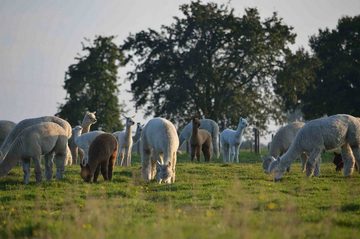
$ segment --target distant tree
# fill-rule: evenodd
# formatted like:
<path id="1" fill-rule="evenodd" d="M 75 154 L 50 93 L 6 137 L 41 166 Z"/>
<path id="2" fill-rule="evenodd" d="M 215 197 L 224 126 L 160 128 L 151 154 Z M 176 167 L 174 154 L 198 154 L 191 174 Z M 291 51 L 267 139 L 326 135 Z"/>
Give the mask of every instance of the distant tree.
<path id="1" fill-rule="evenodd" d="M 126 55 L 126 61 L 134 64 L 134 70 L 128 73 L 136 108 L 144 108 L 145 115 L 151 115 L 162 116 L 182 124 L 195 115 L 212 119 L 228 126 L 237 125 L 240 116 L 248 117 L 251 123 L 256 121 L 261 128 L 266 127 L 266 121 L 271 117 L 280 120 L 283 112 L 278 108 L 279 102 L 274 96 L 273 85 L 277 71 L 282 64 L 285 54 L 290 51 L 287 44 L 294 42 L 295 36 L 291 28 L 283 23 L 276 13 L 262 21 L 256 8 L 245 9 L 245 13 L 242 17 L 234 16 L 234 9 L 230 9 L 227 5 L 219 5 L 215 3 L 209 3 L 203 4 L 200 0 L 179 6 L 184 16 L 182 18 L 174 17 L 175 22 L 168 26 L 162 26 L 159 32 L 152 29 L 148 29 L 129 36 L 121 47 Z"/>
<path id="2" fill-rule="evenodd" d="M 117 77 L 118 67 L 123 63 L 123 56 L 116 45 L 113 42 L 114 36 L 107 37 L 97 36 L 92 45 L 88 39 L 89 46 L 82 44 L 83 50 L 88 53 L 83 56 L 75 58 L 78 63 L 70 65 L 65 76 L 65 83 L 64 88 L 67 92 L 66 103 L 60 105 L 58 115 L 68 120 L 72 126 L 79 124 L 82 120 L 86 111 L 97 111 L 96 115 L 98 120 L 94 128 L 100 127 L 104 130 L 111 131 L 119 130 L 123 128 L 120 119 L 120 115 L 124 110 L 124 105 L 119 104 L 118 99 L 118 91 Z"/>
<path id="3" fill-rule="evenodd" d="M 316 71 L 316 80 L 314 83 L 314 87 L 310 87 L 302 99 L 303 105 L 302 110 L 306 118 L 310 119 L 322 116 L 325 114 L 330 115 L 340 113 L 345 113 L 360 116 L 360 59 L 360 15 L 353 17 L 344 17 L 339 20 L 336 29 L 332 30 L 327 29 L 319 31 L 318 35 L 315 35 L 310 38 L 310 45 L 316 58 L 320 60 L 321 64 Z"/>

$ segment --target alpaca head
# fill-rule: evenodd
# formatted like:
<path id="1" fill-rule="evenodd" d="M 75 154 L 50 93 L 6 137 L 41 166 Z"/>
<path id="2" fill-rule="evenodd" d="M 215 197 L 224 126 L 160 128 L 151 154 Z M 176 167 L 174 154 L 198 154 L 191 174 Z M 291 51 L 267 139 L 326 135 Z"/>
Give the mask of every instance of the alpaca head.
<path id="1" fill-rule="evenodd" d="M 333 162 L 336 166 L 336 171 L 340 171 L 343 167 L 343 162 L 341 154 L 334 152 L 334 155 Z"/>
<path id="2" fill-rule="evenodd" d="M 248 125 L 248 121 L 244 118 L 240 117 L 238 127 L 238 129 L 243 129 L 247 127 Z"/>
<path id="3" fill-rule="evenodd" d="M 196 126 L 194 127 L 199 128 L 201 123 L 200 124 L 200 120 L 198 118 L 194 117 L 192 120 L 193 127 Z"/>
<path id="4" fill-rule="evenodd" d="M 97 121 L 95 114 L 96 114 L 96 111 L 92 112 L 87 111 L 85 114 L 84 118 L 82 122 L 82 125 L 88 125 L 95 124 Z"/>
<path id="5" fill-rule="evenodd" d="M 76 126 L 72 129 L 72 133 L 74 136 L 78 136 L 81 135 L 83 129 L 82 126 L 78 125 Z"/>
<path id="6" fill-rule="evenodd" d="M 130 127 L 135 124 L 135 123 L 132 118 L 134 117 L 125 117 L 126 119 L 126 127 Z"/>
<path id="7" fill-rule="evenodd" d="M 80 164 L 81 170 L 80 174 L 82 178 L 85 182 L 90 182 L 91 180 L 91 171 L 89 165 L 90 164 L 83 165 L 81 162 Z"/>
<path id="8" fill-rule="evenodd" d="M 263 161 L 262 166 L 264 170 L 265 173 L 270 173 L 269 171 L 269 167 L 272 162 L 277 160 L 273 157 L 271 156 L 267 156 L 262 159 Z"/>
<path id="9" fill-rule="evenodd" d="M 172 183 L 171 179 L 173 178 L 174 173 L 172 168 L 170 160 L 168 164 L 161 164 L 158 160 L 157 162 L 157 180 L 159 184 L 162 182 L 164 182 L 168 184 Z"/>
<path id="10" fill-rule="evenodd" d="M 276 182 L 281 180 L 285 171 L 286 170 L 282 170 L 280 166 L 280 158 L 278 158 L 270 163 L 268 170 L 268 172 L 274 174 L 274 181 Z"/>

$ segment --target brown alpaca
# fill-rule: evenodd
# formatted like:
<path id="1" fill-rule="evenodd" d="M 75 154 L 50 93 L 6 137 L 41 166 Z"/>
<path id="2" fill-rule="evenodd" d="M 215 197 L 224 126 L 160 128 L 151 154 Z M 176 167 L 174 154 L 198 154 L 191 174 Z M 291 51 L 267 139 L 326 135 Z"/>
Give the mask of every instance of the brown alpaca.
<path id="1" fill-rule="evenodd" d="M 193 125 L 192 130 L 192 134 L 190 139 L 191 149 L 191 161 L 193 161 L 195 156 L 197 159 L 197 161 L 200 161 L 200 153 L 202 150 L 206 162 L 209 162 L 212 155 L 212 139 L 211 134 L 207 131 L 203 129 L 199 129 L 200 125 L 200 120 L 197 118 L 193 118 L 192 123 Z"/>
<path id="2" fill-rule="evenodd" d="M 112 178 L 113 170 L 116 159 L 117 153 L 117 141 L 115 137 L 111 134 L 107 133 L 103 133 L 95 138 L 93 142 L 89 145 L 89 158 L 88 162 L 85 166 L 80 163 L 81 169 L 81 176 L 85 182 L 90 182 L 93 177 L 93 182 L 97 182 L 97 180 L 100 170 L 105 181 L 106 180 L 111 180 Z"/>

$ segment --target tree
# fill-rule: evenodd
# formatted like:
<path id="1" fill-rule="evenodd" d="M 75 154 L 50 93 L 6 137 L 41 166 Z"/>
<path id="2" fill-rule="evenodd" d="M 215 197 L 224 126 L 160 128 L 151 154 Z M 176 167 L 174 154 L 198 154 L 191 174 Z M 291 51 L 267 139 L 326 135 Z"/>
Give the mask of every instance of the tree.
<path id="1" fill-rule="evenodd" d="M 247 9 L 242 17 L 234 16 L 234 9 L 230 9 L 227 5 L 218 5 L 214 3 L 203 4 L 200 0 L 179 6 L 184 18 L 174 17 L 175 22 L 169 26 L 162 26 L 159 32 L 152 29 L 148 29 L 129 36 L 121 47 L 126 55 L 126 63 L 133 63 L 134 69 L 128 73 L 136 108 L 144 108 L 145 115 L 151 115 L 162 116 L 181 124 L 187 122 L 194 116 L 210 118 L 220 123 L 225 123 L 229 126 L 237 125 L 240 116 L 248 117 L 250 122 L 256 122 L 264 128 L 269 117 L 281 120 L 282 112 L 278 109 L 279 103 L 274 94 L 272 85 L 277 71 L 283 62 L 284 56 L 289 51 L 288 44 L 294 42 L 295 36 L 292 32 L 292 28 L 284 24 L 275 12 L 271 17 L 261 21 L 258 11 L 254 8 Z"/>
<path id="2" fill-rule="evenodd" d="M 360 88 L 360 15 L 353 17 L 344 17 L 339 20 L 336 29 L 330 31 L 329 29 L 322 30 L 320 29 L 318 35 L 315 35 L 310 38 L 310 45 L 316 58 L 320 60 L 321 64 L 316 70 L 316 80 L 313 87 L 309 88 L 303 98 L 303 103 L 302 110 L 306 118 L 310 119 L 322 116 L 326 114 L 329 115 L 340 113 L 345 113 L 360 116 L 360 97 L 359 99 Z"/>
<path id="3" fill-rule="evenodd" d="M 114 36 L 107 37 L 97 36 L 92 45 L 88 39 L 89 46 L 82 44 L 83 50 L 88 53 L 83 56 L 75 58 L 78 63 L 70 65 L 65 75 L 65 83 L 64 88 L 67 92 L 66 103 L 59 106 L 59 116 L 68 120 L 72 126 L 80 123 L 86 111 L 96 111 L 97 121 L 95 126 L 100 127 L 104 130 L 112 132 L 124 128 L 120 121 L 120 115 L 124 110 L 124 105 L 119 105 L 117 96 L 119 92 L 117 82 L 117 75 L 118 67 L 123 63 L 123 56 L 116 45 L 113 42 Z"/>

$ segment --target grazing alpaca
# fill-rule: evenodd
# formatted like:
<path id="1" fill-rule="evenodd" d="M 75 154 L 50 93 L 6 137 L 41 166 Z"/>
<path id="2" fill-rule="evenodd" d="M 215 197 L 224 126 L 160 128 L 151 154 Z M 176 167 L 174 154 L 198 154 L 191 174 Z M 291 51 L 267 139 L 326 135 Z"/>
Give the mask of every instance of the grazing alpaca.
<path id="1" fill-rule="evenodd" d="M 135 123 L 132 119 L 131 117 L 125 117 L 126 119 L 125 130 L 123 131 L 118 131 L 113 133 L 113 134 L 116 138 L 118 142 L 118 149 L 117 164 L 123 166 L 131 166 L 131 154 L 132 150 L 133 142 L 131 134 L 131 129 L 132 127 Z"/>
<path id="2" fill-rule="evenodd" d="M 360 123 L 358 119 L 350 115 L 341 114 L 331 116 L 317 119 L 307 122 L 304 127 L 300 129 L 288 151 L 277 160 L 272 162 L 269 167 L 269 172 L 273 172 L 275 174 L 274 178 L 276 182 L 281 179 L 284 173 L 286 168 L 290 166 L 293 160 L 299 156 L 302 152 L 306 152 L 309 157 L 306 166 L 306 172 L 307 176 L 311 176 L 314 172 L 315 166 L 319 167 L 321 153 L 325 150 L 329 150 L 341 147 L 341 153 L 344 163 L 344 176 L 349 176 L 352 174 L 355 162 L 354 156 L 359 166 L 360 160 Z"/>
<path id="3" fill-rule="evenodd" d="M 160 184 L 163 180 L 166 183 L 174 183 L 176 174 L 175 169 L 177 157 L 177 151 L 179 144 L 178 136 L 174 125 L 169 121 L 163 118 L 154 118 L 147 123 L 143 129 L 141 136 L 140 144 L 142 167 L 142 175 L 145 181 L 149 181 L 155 178 L 156 173 L 157 171 L 157 180 Z"/>
<path id="4" fill-rule="evenodd" d="M 97 122 L 96 115 L 95 117 L 96 112 L 91 112 L 87 111 L 85 114 L 85 115 L 81 124 L 82 130 L 82 134 L 89 132 L 90 130 L 91 125 L 95 124 Z M 80 163 L 83 159 L 84 158 L 83 151 L 78 151 L 78 148 L 74 140 L 74 132 L 71 133 L 73 134 L 72 136 L 69 140 L 69 145 L 71 152 L 73 163 L 75 162 L 77 165 L 77 161 L 79 155 L 80 161 Z"/>
<path id="5" fill-rule="evenodd" d="M 336 170 L 335 168 L 336 171 L 340 171 L 342 170 L 344 165 L 343 162 L 341 154 L 337 153 L 338 152 L 333 152 L 334 154 L 333 162 L 336 166 Z M 360 169 L 358 169 L 358 165 L 356 162 L 355 165 L 355 169 L 358 170 Z"/>
<path id="6" fill-rule="evenodd" d="M 11 121 L 5 120 L 0 120 L 0 146 L 1 146 L 7 136 L 12 130 L 15 126 L 17 124 Z"/>
<path id="7" fill-rule="evenodd" d="M 216 158 L 219 158 L 220 153 L 219 148 L 219 128 L 218 124 L 214 121 L 210 119 L 200 119 L 200 129 L 204 129 L 208 131 L 211 134 L 212 138 L 212 144 L 213 152 Z M 184 142 L 188 143 L 191 136 L 192 130 L 192 122 L 189 122 L 182 130 L 179 135 L 179 145 L 181 146 Z"/>
<path id="8" fill-rule="evenodd" d="M 196 156 L 197 160 L 200 161 L 200 153 L 202 150 L 206 162 L 209 162 L 211 157 L 212 151 L 212 139 L 211 135 L 208 131 L 203 129 L 199 129 L 200 125 L 200 121 L 197 117 L 192 120 L 192 134 L 190 139 L 191 149 L 191 161 L 193 161 L 195 156 Z"/>
<path id="9" fill-rule="evenodd" d="M 81 172 L 80 174 L 82 178 L 85 182 L 90 182 L 93 178 L 93 182 L 97 182 L 97 179 L 100 171 L 105 181 L 112 179 L 113 170 L 116 159 L 117 151 L 117 147 L 118 147 L 116 138 L 112 134 L 106 133 L 102 133 L 104 134 L 99 135 L 94 139 L 89 148 L 89 158 L 88 163 L 84 166 L 80 163 L 81 168 Z"/>
<path id="10" fill-rule="evenodd" d="M 242 135 L 244 130 L 248 125 L 248 124 L 247 120 L 241 117 L 240 117 L 238 125 L 236 131 L 231 129 L 225 129 L 220 135 L 220 140 L 222 148 L 224 162 L 234 162 L 234 158 L 236 157 L 236 162 L 239 163 L 239 150 L 242 140 Z"/>
<path id="11" fill-rule="evenodd" d="M 133 143 L 132 152 L 137 153 L 139 156 L 140 154 L 140 138 L 143 127 L 143 125 L 141 125 L 138 121 L 136 131 L 134 136 L 133 137 Z"/>
<path id="12" fill-rule="evenodd" d="M 65 131 L 68 138 L 70 138 L 72 134 L 72 130 L 70 125 L 67 121 L 55 116 L 44 116 L 42 117 L 26 119 L 25 119 L 21 121 L 17 124 L 6 138 L 2 145 L 1 144 L 0 153 L 0 161 L 3 160 L 17 136 L 25 129 L 30 126 L 44 122 L 53 122 L 61 126 Z M 66 165 L 67 164 L 72 162 L 70 149 L 67 147 Z"/>
<path id="13" fill-rule="evenodd" d="M 262 167 L 267 174 L 269 166 L 272 161 L 285 153 L 288 149 L 295 138 L 296 135 L 299 130 L 304 126 L 304 122 L 292 122 L 280 128 L 276 133 L 272 140 L 271 145 L 270 143 L 269 155 L 264 158 L 263 161 Z M 307 158 L 307 155 L 304 153 L 301 154 L 302 164 L 302 169 L 304 172 Z M 291 169 L 289 168 L 286 170 L 288 171 Z"/>
<path id="14" fill-rule="evenodd" d="M 74 141 L 78 148 L 78 150 L 84 157 L 80 163 L 85 164 L 88 162 L 88 154 L 90 145 L 97 136 L 106 132 L 98 130 L 87 132 L 89 133 L 82 134 L 82 130 L 83 130 L 81 126 L 77 126 L 73 128 L 74 136 Z"/>
<path id="15" fill-rule="evenodd" d="M 33 125 L 32 125 L 21 131 L 11 145 L 10 149 L 3 160 L 0 164 L 0 177 L 5 176 L 21 159 L 22 161 L 24 176 L 24 183 L 28 185 L 30 176 L 30 159 L 33 159 L 35 167 L 35 172 L 36 182 L 42 182 L 42 176 L 40 162 L 40 156 L 45 154 L 45 173 L 47 180 L 51 180 L 52 176 L 53 157 L 55 153 L 55 162 L 57 170 L 56 175 L 56 179 L 62 179 L 63 177 L 65 163 L 67 151 L 68 134 L 62 127 L 55 123 L 51 122 L 45 122 Z"/>

